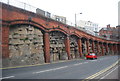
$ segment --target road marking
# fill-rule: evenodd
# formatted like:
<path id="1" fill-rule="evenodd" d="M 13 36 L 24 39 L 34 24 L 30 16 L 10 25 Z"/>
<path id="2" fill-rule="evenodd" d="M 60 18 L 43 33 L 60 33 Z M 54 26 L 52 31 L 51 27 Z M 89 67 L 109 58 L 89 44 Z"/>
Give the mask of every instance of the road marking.
<path id="1" fill-rule="evenodd" d="M 119 60 L 115 62 L 115 63 L 108 67 L 94 74 L 83 80 L 81 81 L 90 81 L 88 80 L 93 79 L 98 76 L 107 71 L 119 63 L 120 59 Z"/>
<path id="2" fill-rule="evenodd" d="M 78 64 L 74 64 L 74 66 L 80 65 L 84 63 L 76 63 Z"/>
<path id="3" fill-rule="evenodd" d="M 28 65 L 20 66 L 10 67 L 0 68 L 1 69 L 9 69 L 20 68 L 27 67 L 38 66 L 50 64 L 54 64 L 58 63 L 67 62 L 75 60 L 76 60 L 78 59 L 75 59 L 71 60 L 67 60 L 55 62 L 49 63 L 38 64 L 32 65 Z"/>
<path id="4" fill-rule="evenodd" d="M 0 80 L 5 79 L 12 78 L 16 76 L 10 76 L 6 77 L 0 78 Z"/>
<path id="5" fill-rule="evenodd" d="M 64 66 L 62 67 L 57 68 L 46 70 L 45 70 L 37 72 L 33 72 L 33 74 L 41 73 L 51 71 L 59 70 L 60 69 L 67 68 L 69 66 Z"/>
<path id="6" fill-rule="evenodd" d="M 39 64 L 31 65 L 19 66 L 12 67 L 0 68 L 1 69 L 8 69 L 21 68 L 26 67 L 37 66 L 49 64 L 51 63 L 42 63 L 44 64 Z"/>
<path id="7" fill-rule="evenodd" d="M 87 62 L 82 63 L 85 64 L 89 62 Z"/>
<path id="8" fill-rule="evenodd" d="M 115 68 L 114 69 L 104 76 L 99 79 L 103 79 L 114 71 L 119 67 L 119 66 Z"/>
<path id="9" fill-rule="evenodd" d="M 108 67 L 94 74 L 87 78 L 85 79 L 93 79 L 103 73 L 107 71 L 113 67 L 117 64 L 118 64 L 118 61 L 115 62 L 115 63 Z"/>
<path id="10" fill-rule="evenodd" d="M 90 60 L 93 61 L 98 61 L 96 60 Z"/>

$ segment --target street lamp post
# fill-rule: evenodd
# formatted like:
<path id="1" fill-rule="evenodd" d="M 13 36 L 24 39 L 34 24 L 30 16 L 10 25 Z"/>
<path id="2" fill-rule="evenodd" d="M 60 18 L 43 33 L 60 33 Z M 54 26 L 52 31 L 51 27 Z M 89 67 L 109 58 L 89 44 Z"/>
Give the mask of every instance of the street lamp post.
<path id="1" fill-rule="evenodd" d="M 8 0 L 7 4 L 9 5 L 9 0 Z"/>
<path id="2" fill-rule="evenodd" d="M 75 27 L 77 27 L 76 16 L 77 15 L 75 12 Z M 83 13 L 79 13 L 77 14 L 82 14 Z"/>

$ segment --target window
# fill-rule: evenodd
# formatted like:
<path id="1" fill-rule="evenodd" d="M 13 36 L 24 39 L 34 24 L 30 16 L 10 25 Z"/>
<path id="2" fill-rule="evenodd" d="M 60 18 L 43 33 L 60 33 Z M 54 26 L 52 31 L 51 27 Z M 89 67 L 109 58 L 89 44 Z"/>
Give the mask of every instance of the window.
<path id="1" fill-rule="evenodd" d="M 60 21 L 61 20 L 57 17 L 56 16 L 56 21 Z"/>

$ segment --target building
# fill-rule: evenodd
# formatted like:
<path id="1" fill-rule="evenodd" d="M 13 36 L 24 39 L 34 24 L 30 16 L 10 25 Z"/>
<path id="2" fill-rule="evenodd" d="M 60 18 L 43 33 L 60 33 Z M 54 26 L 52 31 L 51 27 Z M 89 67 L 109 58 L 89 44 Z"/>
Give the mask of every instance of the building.
<path id="1" fill-rule="evenodd" d="M 119 33 L 120 29 L 120 25 L 116 26 L 117 31 L 118 35 L 117 33 L 118 37 L 118 41 L 120 41 L 120 31 Z"/>
<path id="2" fill-rule="evenodd" d="M 53 19 L 55 20 L 66 24 L 66 17 L 55 15 L 53 15 L 52 18 Z"/>
<path id="3" fill-rule="evenodd" d="M 120 0 L 118 3 L 118 25 L 120 25 Z"/>
<path id="4" fill-rule="evenodd" d="M 120 0 L 118 3 L 118 26 L 115 27 L 119 30 L 117 31 L 120 31 Z M 118 33 L 119 38 L 118 36 L 119 40 L 120 42 L 120 32 L 118 32 Z"/>
<path id="5" fill-rule="evenodd" d="M 38 8 L 37 7 L 36 12 L 37 14 L 50 18 L 51 18 L 51 13 L 48 12 Z"/>
<path id="6" fill-rule="evenodd" d="M 77 27 L 83 28 L 83 29 L 87 30 L 92 33 L 97 34 L 97 33 L 99 30 L 98 24 L 90 21 L 85 21 L 81 20 L 77 22 Z"/>
<path id="7" fill-rule="evenodd" d="M 59 22 L 63 22 L 62 23 L 66 24 L 66 17 L 55 15 L 52 14 L 48 12 L 38 8 L 37 7 L 36 12 L 39 16 L 40 15 L 50 18 L 51 18 Z"/>
<path id="8" fill-rule="evenodd" d="M 110 23 L 109 25 L 106 25 L 108 26 L 103 28 L 99 31 L 99 35 L 108 39 L 117 39 L 118 40 L 119 39 L 118 32 L 118 27 L 110 27 Z"/>

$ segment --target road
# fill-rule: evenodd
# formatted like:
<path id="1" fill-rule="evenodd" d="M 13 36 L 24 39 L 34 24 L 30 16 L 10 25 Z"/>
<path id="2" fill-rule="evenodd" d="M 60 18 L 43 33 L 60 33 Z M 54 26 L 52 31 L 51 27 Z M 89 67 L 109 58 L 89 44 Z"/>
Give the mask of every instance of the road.
<path id="1" fill-rule="evenodd" d="M 3 69 L 2 72 L 2 78 L 0 79 L 85 79 L 90 76 L 110 66 L 115 63 L 118 59 L 118 56 L 102 56 L 95 60 L 85 60 L 81 59 L 73 60 L 65 62 L 55 63 L 48 64 L 37 66 L 25 67 L 19 68 L 7 69 Z M 115 79 L 118 79 L 118 75 L 117 74 Z M 116 73 L 118 70 L 115 72 Z"/>

